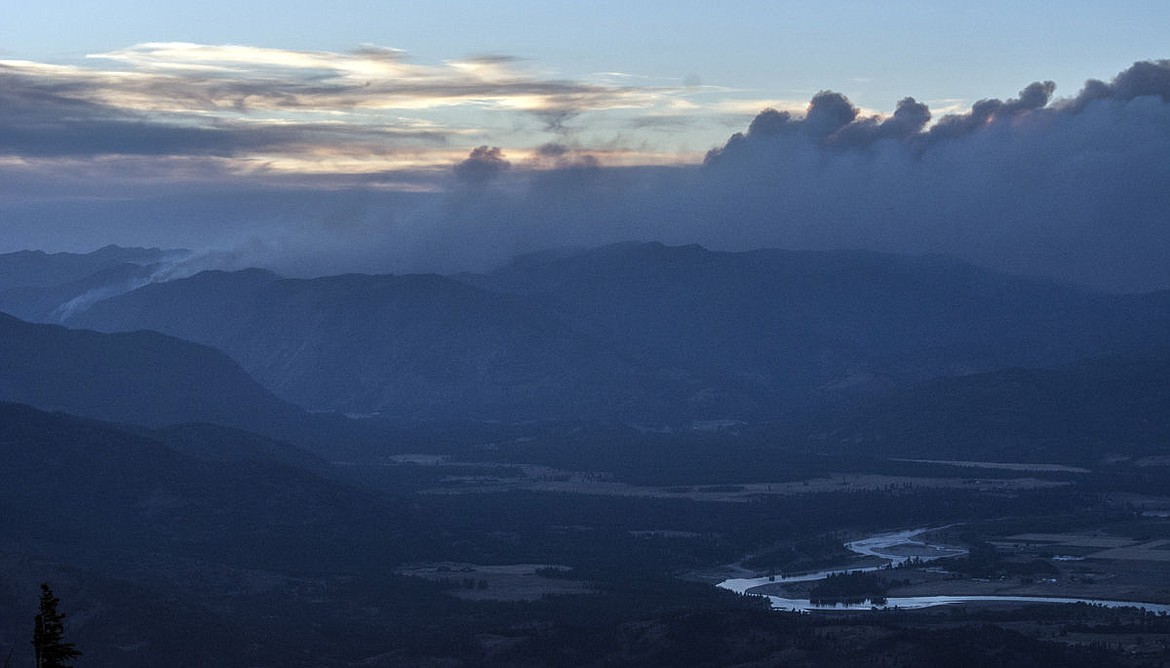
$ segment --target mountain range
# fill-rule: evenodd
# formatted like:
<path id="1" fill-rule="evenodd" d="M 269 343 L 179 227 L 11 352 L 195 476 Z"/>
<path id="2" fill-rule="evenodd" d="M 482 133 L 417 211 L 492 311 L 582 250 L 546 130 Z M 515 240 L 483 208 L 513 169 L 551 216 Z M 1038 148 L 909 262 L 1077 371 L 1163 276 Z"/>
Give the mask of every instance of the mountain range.
<path id="1" fill-rule="evenodd" d="M 491 273 L 471 275 L 348 275 L 303 279 L 284 278 L 266 271 L 205 272 L 186 278 L 150 284 L 104 299 L 63 319 L 68 326 L 114 332 L 147 329 L 221 349 L 276 396 L 307 409 L 383 415 L 399 420 L 612 418 L 645 422 L 697 419 L 779 419 L 854 396 L 882 392 L 939 376 L 957 376 L 1009 367 L 1046 367 L 1102 355 L 1139 353 L 1165 344 L 1170 326 L 1170 293 L 1115 295 L 988 271 L 946 258 L 897 256 L 865 252 L 710 251 L 700 247 L 631 243 L 586 250 L 529 255 Z"/>

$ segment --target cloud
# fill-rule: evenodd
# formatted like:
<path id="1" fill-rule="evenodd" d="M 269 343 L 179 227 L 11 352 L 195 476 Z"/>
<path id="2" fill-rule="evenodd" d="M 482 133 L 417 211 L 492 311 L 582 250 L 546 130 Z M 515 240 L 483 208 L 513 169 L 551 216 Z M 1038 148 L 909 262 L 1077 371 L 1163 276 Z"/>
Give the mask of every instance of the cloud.
<path id="1" fill-rule="evenodd" d="M 1101 88 L 1089 102 L 1076 103 L 1085 93 L 1060 101 L 1051 82 L 1034 82 L 1010 100 L 984 99 L 931 125 L 932 110 L 914 98 L 902 98 L 890 115 L 862 114 L 844 95 L 826 90 L 814 96 L 803 113 L 766 109 L 709 155 L 702 167 L 573 170 L 564 160 L 575 150 L 563 141 L 537 148 L 534 159 L 546 161 L 541 170 L 515 169 L 471 200 L 460 200 L 412 214 L 413 230 L 433 230 L 418 262 L 430 254 L 436 269 L 484 268 L 520 252 L 562 245 L 584 246 L 633 239 L 699 244 L 729 250 L 769 247 L 804 249 L 858 248 L 901 253 L 942 253 L 1008 272 L 1046 276 L 1102 289 L 1132 291 L 1170 288 L 1170 231 L 1165 212 L 1170 210 L 1170 104 L 1159 85 L 1169 63 L 1138 63 Z"/>
<path id="2" fill-rule="evenodd" d="M 541 158 L 561 159 L 570 154 L 572 150 L 569 146 L 560 143 L 550 142 L 537 147 L 536 152 Z"/>
<path id="3" fill-rule="evenodd" d="M 825 138 L 850 124 L 857 118 L 859 111 L 845 96 L 839 93 L 828 91 L 822 91 L 814 96 L 810 102 L 807 113 L 801 125 L 804 130 L 816 138 Z"/>
<path id="4" fill-rule="evenodd" d="M 558 142 L 549 142 L 536 147 L 528 167 L 532 169 L 552 170 L 561 172 L 570 171 L 579 173 L 583 170 L 601 169 L 601 162 L 593 153 L 580 147 Z"/>
<path id="5" fill-rule="evenodd" d="M 15 60 L 0 61 L 0 154 L 27 158 L 149 156 L 194 158 L 202 155 L 233 159 L 231 172 L 296 170 L 314 163 L 337 166 L 342 173 L 418 169 L 424 153 L 431 152 L 430 170 L 444 167 L 450 158 L 440 148 L 450 145 L 473 146 L 501 114 L 539 119 L 546 131 L 566 136 L 568 121 L 589 113 L 665 107 L 676 92 L 662 87 L 611 85 L 551 78 L 526 71 L 518 59 L 497 55 L 447 61 L 438 65 L 416 64 L 399 50 L 367 45 L 346 53 L 183 43 L 150 43 L 90 56 L 86 66 L 63 66 Z"/>
<path id="6" fill-rule="evenodd" d="M 161 100 L 169 97 L 178 111 L 160 112 L 161 103 L 139 104 L 136 91 L 152 86 L 149 81 L 114 82 L 72 70 L 55 70 L 47 77 L 34 66 L 0 62 L 0 154 L 30 159 L 54 157 L 108 159 L 128 156 L 244 158 L 251 163 L 237 162 L 237 168 L 256 167 L 258 160 L 270 168 L 281 157 L 363 157 L 373 164 L 386 164 L 386 157 L 425 147 L 442 147 L 457 133 L 401 119 L 383 119 L 378 123 L 329 119 L 328 109 L 300 118 L 260 118 L 247 112 L 245 103 L 234 105 L 229 112 L 218 113 L 221 103 L 209 95 L 180 95 L 174 81 L 162 79 L 150 94 Z M 112 101 L 120 91 L 126 94 L 121 102 Z"/>
<path id="7" fill-rule="evenodd" d="M 1079 95 L 1065 106 L 1072 111 L 1079 111 L 1092 102 L 1100 100 L 1117 100 L 1128 101 L 1139 97 L 1152 96 L 1159 97 L 1165 102 L 1170 102 L 1170 60 L 1139 62 L 1118 75 L 1110 84 L 1094 79 L 1087 80 Z"/>
<path id="8" fill-rule="evenodd" d="M 953 139 L 979 130 L 989 124 L 1004 121 L 1023 114 L 1044 108 L 1048 103 L 1055 89 L 1054 81 L 1034 82 L 1021 91 L 1018 98 L 1014 98 L 1004 102 L 997 99 L 987 99 L 977 102 L 967 114 L 951 114 L 943 117 L 927 134 L 928 139 Z"/>
<path id="9" fill-rule="evenodd" d="M 511 167 L 511 163 L 505 159 L 502 150 L 498 147 L 491 147 L 484 145 L 472 150 L 468 158 L 455 165 L 453 169 L 456 177 L 461 181 L 476 184 L 483 184 L 495 178 Z"/>
<path id="10" fill-rule="evenodd" d="M 1002 270 L 1047 276 L 1113 290 L 1170 289 L 1170 160 L 1170 61 L 1138 62 L 1108 82 L 1090 80 L 1075 94 L 1059 99 L 1052 81 L 1030 82 L 1012 100 L 985 99 L 962 109 L 903 97 L 889 114 L 860 109 L 839 91 L 821 91 L 805 104 L 777 103 L 748 119 L 728 100 L 679 99 L 680 91 L 564 81 L 525 73 L 512 58 L 481 58 L 420 67 L 400 52 L 367 47 L 348 54 L 148 45 L 117 54 L 127 71 L 86 70 L 9 61 L 0 63 L 0 216 L 10 245 L 51 233 L 109 243 L 198 246 L 206 238 L 247 249 L 255 238 L 265 251 L 242 251 L 262 263 L 289 273 L 348 271 L 450 271 L 486 269 L 521 252 L 640 239 L 734 250 L 763 247 L 806 249 L 857 248 L 910 253 L 943 253 Z M 705 114 L 739 129 L 702 161 L 686 162 L 630 131 L 646 118 L 658 140 L 667 130 L 657 119 L 688 128 Z M 460 126 L 445 112 L 487 110 L 499 115 Z M 40 203 L 65 190 L 78 199 Z M 545 124 L 551 118 L 573 119 L 558 129 Z M 265 178 L 220 178 L 242 173 Z"/>
<path id="11" fill-rule="evenodd" d="M 1170 106 L 1170 61 L 1138 62 L 1108 83 L 1090 81 L 1073 99 L 1052 101 L 1056 85 L 1048 81 L 1028 84 L 1015 99 L 983 99 L 963 113 L 947 115 L 930 127 L 930 109 L 911 98 L 902 99 L 893 115 L 885 118 L 853 116 L 848 100 L 836 93 L 820 93 L 811 101 L 805 118 L 768 109 L 706 158 L 704 183 L 721 191 L 725 206 L 709 210 L 724 221 L 723 243 L 741 246 L 768 244 L 810 248 L 854 247 L 903 252 L 940 252 L 1015 272 L 1042 274 L 1110 289 L 1170 288 L 1170 269 L 1158 257 L 1170 252 L 1170 230 L 1164 212 L 1170 209 Z"/>
<path id="12" fill-rule="evenodd" d="M 930 121 L 932 116 L 928 107 L 911 97 L 907 97 L 898 102 L 894 114 L 883 118 L 875 115 L 855 120 L 838 129 L 832 137 L 831 143 L 840 146 L 848 145 L 865 146 L 881 139 L 904 139 L 920 133 Z"/>

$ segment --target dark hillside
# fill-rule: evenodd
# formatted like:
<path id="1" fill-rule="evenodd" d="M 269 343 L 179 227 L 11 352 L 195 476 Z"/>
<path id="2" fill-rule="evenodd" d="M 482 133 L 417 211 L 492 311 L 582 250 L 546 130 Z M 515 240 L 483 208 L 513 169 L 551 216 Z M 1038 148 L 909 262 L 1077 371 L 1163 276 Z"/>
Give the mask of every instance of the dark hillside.
<path id="1" fill-rule="evenodd" d="M 263 431 L 303 418 L 303 412 L 271 395 L 221 352 L 150 331 L 108 334 L 24 322 L 0 313 L 0 400 L 26 403 L 45 409 L 68 411 L 83 416 L 150 426 L 159 426 L 187 422 L 208 422 Z"/>
<path id="2" fill-rule="evenodd" d="M 1150 357 L 1123 356 L 1098 359 L 1054 369 L 1009 369 L 958 378 L 936 379 L 879 399 L 826 412 L 797 430 L 796 442 L 818 451 L 935 459 L 1092 463 L 1113 455 L 1132 457 L 1170 454 L 1170 353 Z"/>

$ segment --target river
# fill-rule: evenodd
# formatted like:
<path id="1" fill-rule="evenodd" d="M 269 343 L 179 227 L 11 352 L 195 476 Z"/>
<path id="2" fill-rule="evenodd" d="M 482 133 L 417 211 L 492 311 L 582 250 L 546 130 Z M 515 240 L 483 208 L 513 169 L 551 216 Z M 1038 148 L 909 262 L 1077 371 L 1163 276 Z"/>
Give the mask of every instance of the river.
<path id="1" fill-rule="evenodd" d="M 834 569 L 790 576 L 772 576 L 749 578 L 733 578 L 722 581 L 717 586 L 737 593 L 767 597 L 773 609 L 804 612 L 835 610 L 916 609 L 945 605 L 1006 602 L 1065 604 L 1081 603 L 1114 608 L 1135 607 L 1159 614 L 1170 614 L 1170 605 L 1135 601 L 1128 601 L 1036 596 L 977 595 L 889 597 L 884 605 L 875 605 L 868 602 L 856 604 L 814 605 L 809 599 L 793 599 L 753 592 L 756 588 L 771 584 L 809 582 L 824 579 L 833 574 L 848 572 L 871 572 L 901 565 L 914 557 L 924 562 L 967 553 L 962 548 L 933 544 L 920 540 L 919 536 L 933 529 L 929 527 L 883 533 L 846 544 L 846 548 L 860 555 L 878 557 L 889 561 L 886 565 L 849 569 Z"/>

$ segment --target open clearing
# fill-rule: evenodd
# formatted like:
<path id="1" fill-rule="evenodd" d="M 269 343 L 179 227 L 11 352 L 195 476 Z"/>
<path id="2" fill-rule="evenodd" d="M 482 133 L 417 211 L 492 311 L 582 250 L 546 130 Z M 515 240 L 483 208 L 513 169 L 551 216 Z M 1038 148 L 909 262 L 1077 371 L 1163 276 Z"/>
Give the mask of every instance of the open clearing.
<path id="1" fill-rule="evenodd" d="M 891 461 L 943 465 L 961 467 L 1006 470 L 1024 472 L 1053 472 L 1088 473 L 1090 469 L 1059 464 L 1041 464 L 972 461 L 960 460 L 906 459 L 901 458 L 892 458 Z"/>
<path id="2" fill-rule="evenodd" d="M 985 492 L 999 492 L 1054 487 L 1072 484 L 1067 481 L 1046 480 L 1029 477 L 994 479 L 981 479 L 893 476 L 874 474 L 833 473 L 828 476 L 800 481 L 743 483 L 739 484 L 688 486 L 640 486 L 609 480 L 597 474 L 561 471 L 540 467 L 519 466 L 511 469 L 521 468 L 524 478 L 490 476 L 490 468 L 485 468 L 485 474 L 472 476 L 450 476 L 444 479 L 442 486 L 424 490 L 429 494 L 456 494 L 502 492 L 518 490 L 617 496 L 682 499 L 730 502 L 746 502 L 763 495 L 789 495 L 851 491 L 891 491 L 936 488 L 951 488 Z"/>
<path id="3" fill-rule="evenodd" d="M 469 600 L 523 601 L 536 601 L 547 595 L 586 594 L 595 592 L 588 583 L 543 575 L 539 571 L 547 569 L 567 571 L 568 567 L 531 564 L 485 565 L 450 562 L 437 562 L 411 566 L 398 571 L 400 574 L 435 581 L 451 583 L 454 587 L 446 593 Z"/>
<path id="4" fill-rule="evenodd" d="M 1054 545 L 1105 548 L 1119 548 L 1132 546 L 1136 541 L 1128 538 L 1108 535 L 1026 533 L 1006 537 L 1003 541 L 1014 541 L 1022 543 L 1046 543 Z"/>

